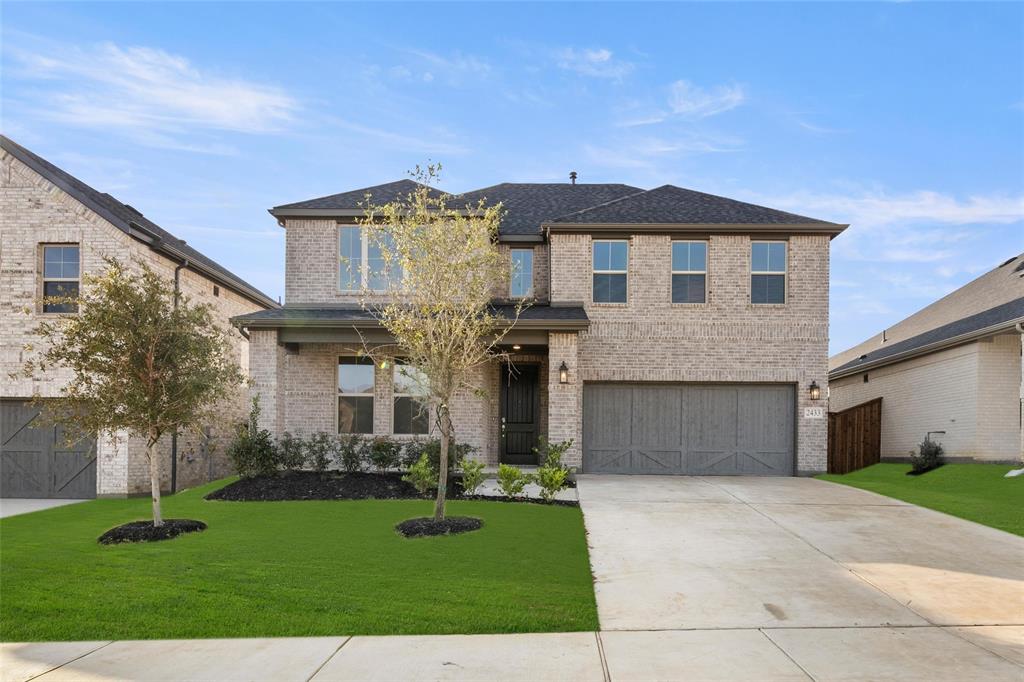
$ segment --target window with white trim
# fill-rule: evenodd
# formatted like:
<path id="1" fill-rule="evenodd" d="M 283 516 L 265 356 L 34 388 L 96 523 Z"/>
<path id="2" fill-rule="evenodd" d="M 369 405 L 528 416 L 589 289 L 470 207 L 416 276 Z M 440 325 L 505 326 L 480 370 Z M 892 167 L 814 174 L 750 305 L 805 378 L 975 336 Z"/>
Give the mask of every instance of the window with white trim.
<path id="1" fill-rule="evenodd" d="M 784 304 L 786 300 L 787 246 L 786 241 L 756 241 L 751 243 L 751 304 Z"/>
<path id="2" fill-rule="evenodd" d="M 339 290 L 344 291 L 358 291 L 365 288 L 376 291 L 387 291 L 391 279 L 401 279 L 402 275 L 401 267 L 393 262 L 389 268 L 384 257 L 384 251 L 394 253 L 394 238 L 386 231 L 374 229 L 374 234 L 368 237 L 362 226 L 340 226 L 339 231 Z"/>
<path id="3" fill-rule="evenodd" d="M 511 263 L 510 296 L 514 298 L 526 298 L 532 296 L 533 284 L 533 249 L 511 249 Z"/>
<path id="4" fill-rule="evenodd" d="M 427 383 L 425 375 L 417 368 L 403 363 L 399 360 L 395 362 L 394 369 L 393 434 L 427 434 L 429 430 L 429 413 L 426 392 Z"/>
<path id="5" fill-rule="evenodd" d="M 78 244 L 43 245 L 43 296 L 48 299 L 64 298 L 69 299 L 77 299 L 79 295 L 80 279 L 80 248 Z M 74 313 L 78 311 L 77 303 L 70 301 L 43 301 L 43 313 Z"/>
<path id="6" fill-rule="evenodd" d="M 627 303 L 628 240 L 594 240 L 592 246 L 593 282 L 592 298 L 594 303 Z"/>
<path id="7" fill-rule="evenodd" d="M 373 434 L 375 366 L 370 358 L 340 357 L 338 367 L 338 433 Z"/>
<path id="8" fill-rule="evenodd" d="M 671 299 L 673 303 L 705 303 L 706 299 L 707 253 L 708 244 L 704 241 L 673 241 L 671 245 L 672 250 Z"/>

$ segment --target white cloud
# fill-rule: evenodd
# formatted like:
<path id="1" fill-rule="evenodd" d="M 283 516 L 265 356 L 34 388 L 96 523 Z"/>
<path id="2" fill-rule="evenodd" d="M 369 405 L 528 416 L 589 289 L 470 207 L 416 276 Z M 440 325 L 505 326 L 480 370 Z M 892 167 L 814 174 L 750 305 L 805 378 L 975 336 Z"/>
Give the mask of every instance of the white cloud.
<path id="1" fill-rule="evenodd" d="M 620 80 L 633 71 L 634 65 L 627 61 L 616 59 L 611 50 L 604 48 L 583 49 L 568 47 L 556 50 L 555 55 L 557 65 L 562 69 L 575 72 L 586 76 L 616 80 Z"/>
<path id="2" fill-rule="evenodd" d="M 598 165 L 610 168 L 642 168 L 652 170 L 660 163 L 684 156 L 713 153 L 729 153 L 738 151 L 742 148 L 743 140 L 734 137 L 714 136 L 688 131 L 673 135 L 659 136 L 644 136 L 628 135 L 604 145 L 585 144 L 582 149 L 589 159 Z"/>
<path id="3" fill-rule="evenodd" d="M 428 83 L 432 82 L 439 78 L 450 85 L 459 86 L 468 82 L 488 78 L 492 72 L 492 67 L 488 61 L 480 57 L 459 52 L 455 52 L 448 56 L 422 49 L 404 49 L 406 53 L 413 56 L 415 60 L 411 63 L 399 68 L 418 72 L 422 81 Z"/>
<path id="4" fill-rule="evenodd" d="M 738 85 L 719 85 L 705 89 L 684 80 L 679 80 L 671 84 L 668 104 L 674 114 L 692 118 L 702 118 L 716 115 L 737 107 L 745 101 L 745 94 L 743 88 Z"/>
<path id="5" fill-rule="evenodd" d="M 300 107 L 296 100 L 278 87 L 220 75 L 197 68 L 186 57 L 147 47 L 121 47 L 111 42 L 88 48 L 60 48 L 48 50 L 46 54 L 17 49 L 9 50 L 21 68 L 16 76 L 51 85 L 38 106 L 46 116 L 74 125 L 124 131 L 147 144 L 226 154 L 233 150 L 225 145 L 183 142 L 186 133 L 197 131 L 226 131 L 246 133 L 266 133 L 280 130 L 290 122 Z"/>

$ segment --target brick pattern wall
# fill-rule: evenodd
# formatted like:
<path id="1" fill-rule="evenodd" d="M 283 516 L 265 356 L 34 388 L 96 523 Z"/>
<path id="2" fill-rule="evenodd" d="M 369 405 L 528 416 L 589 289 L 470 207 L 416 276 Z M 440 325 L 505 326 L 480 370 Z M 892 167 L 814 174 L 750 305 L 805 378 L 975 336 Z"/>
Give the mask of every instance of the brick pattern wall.
<path id="1" fill-rule="evenodd" d="M 175 263 L 159 255 L 114 227 L 4 151 L 0 160 L 0 378 L 0 397 L 57 397 L 70 374 L 62 370 L 53 371 L 38 379 L 10 378 L 9 374 L 20 372 L 30 353 L 25 346 L 38 340 L 31 332 L 44 316 L 37 302 L 41 294 L 42 243 L 79 243 L 83 272 L 101 272 L 104 256 L 112 256 L 127 264 L 145 262 L 169 279 L 173 277 Z M 205 482 L 211 474 L 218 477 L 229 472 L 224 453 L 236 423 L 245 419 L 246 391 L 240 388 L 236 395 L 218 409 L 218 419 L 210 425 L 211 439 L 187 433 L 179 436 L 178 488 Z M 119 495 L 149 492 L 148 462 L 142 440 L 122 436 L 116 445 L 101 438 L 98 447 L 98 494 Z M 227 326 L 229 317 L 259 310 L 259 306 L 221 286 L 219 297 L 213 297 L 213 282 L 195 272 L 181 271 L 181 290 L 192 299 L 212 304 L 221 323 Z M 169 486 L 170 468 L 170 436 L 159 444 L 164 483 Z M 247 341 L 238 334 L 232 334 L 240 363 L 248 353 Z"/>
<path id="2" fill-rule="evenodd" d="M 1020 460 L 1024 455 L 1021 445 L 1021 335 L 1015 332 L 996 336 L 985 342 L 980 343 L 978 349 L 978 415 L 976 457 L 981 459 L 1006 460 Z"/>

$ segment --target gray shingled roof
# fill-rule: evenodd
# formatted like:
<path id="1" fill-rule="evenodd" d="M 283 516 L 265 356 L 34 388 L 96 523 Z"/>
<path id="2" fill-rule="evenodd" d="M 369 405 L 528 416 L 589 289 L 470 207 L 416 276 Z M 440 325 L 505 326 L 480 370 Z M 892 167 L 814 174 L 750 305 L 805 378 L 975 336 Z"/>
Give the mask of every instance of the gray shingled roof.
<path id="1" fill-rule="evenodd" d="M 356 325 L 376 322 L 377 318 L 372 310 L 349 306 L 320 307 L 286 306 L 279 308 L 255 312 L 232 318 L 232 322 L 240 327 L 259 326 L 270 327 L 296 325 L 330 326 L 336 323 L 342 325 Z M 585 327 L 590 323 L 583 306 L 554 306 L 543 304 L 525 306 L 521 311 L 518 319 L 521 323 L 542 325 L 548 323 Z M 495 313 L 506 319 L 513 319 L 515 306 L 495 303 L 492 307 Z"/>
<path id="2" fill-rule="evenodd" d="M 610 201 L 602 205 L 589 207 L 551 220 L 552 224 L 691 224 L 754 225 L 833 224 L 820 220 L 670 185 L 663 186 Z"/>
<path id="3" fill-rule="evenodd" d="M 154 223 L 133 207 L 121 202 L 109 194 L 100 192 L 5 136 L 0 135 L 0 147 L 94 212 L 127 234 L 138 237 L 140 232 L 148 232 L 158 239 L 149 246 L 159 251 L 164 245 L 179 253 L 206 272 L 214 281 L 262 305 L 273 307 L 278 305 L 271 298 L 173 235 Z"/>
<path id="4" fill-rule="evenodd" d="M 483 199 L 492 204 L 501 202 L 506 212 L 500 230 L 502 235 L 540 235 L 543 223 L 563 215 L 644 191 L 642 189 L 623 184 L 518 183 L 504 183 L 465 193 L 457 199 L 471 205 Z"/>
<path id="5" fill-rule="evenodd" d="M 1006 303 L 944 325 L 905 340 L 878 349 L 846 363 L 829 372 L 830 379 L 859 371 L 864 368 L 871 368 L 888 364 L 887 359 L 895 362 L 907 356 L 936 345 L 944 348 L 943 342 L 949 342 L 960 337 L 969 337 L 973 333 L 991 328 L 1012 327 L 1015 322 L 1024 321 L 1024 296 Z"/>
<path id="6" fill-rule="evenodd" d="M 367 194 L 372 195 L 372 201 L 377 204 L 384 204 L 398 200 L 403 199 L 422 185 L 411 180 L 406 179 L 331 195 L 283 205 L 275 207 L 271 212 L 290 209 L 324 209 L 357 210 L 363 210 Z M 431 194 L 437 196 L 443 194 L 438 189 L 430 188 Z"/>

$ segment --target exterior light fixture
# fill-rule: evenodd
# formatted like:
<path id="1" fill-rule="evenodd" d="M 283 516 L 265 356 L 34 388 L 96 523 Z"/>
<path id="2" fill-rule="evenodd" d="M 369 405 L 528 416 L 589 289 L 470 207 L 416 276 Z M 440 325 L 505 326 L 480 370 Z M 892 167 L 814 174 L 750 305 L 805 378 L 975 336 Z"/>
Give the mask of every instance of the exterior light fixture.
<path id="1" fill-rule="evenodd" d="M 521 350 L 521 345 L 517 344 L 513 344 L 511 348 L 515 351 L 517 351 Z"/>
<path id="2" fill-rule="evenodd" d="M 569 383 L 569 371 L 567 365 L 563 360 L 559 368 L 559 384 L 565 384 Z"/>
<path id="3" fill-rule="evenodd" d="M 820 399 L 821 395 L 821 391 L 819 386 L 816 381 L 812 381 L 809 387 L 809 395 L 810 399 L 815 401 Z"/>

